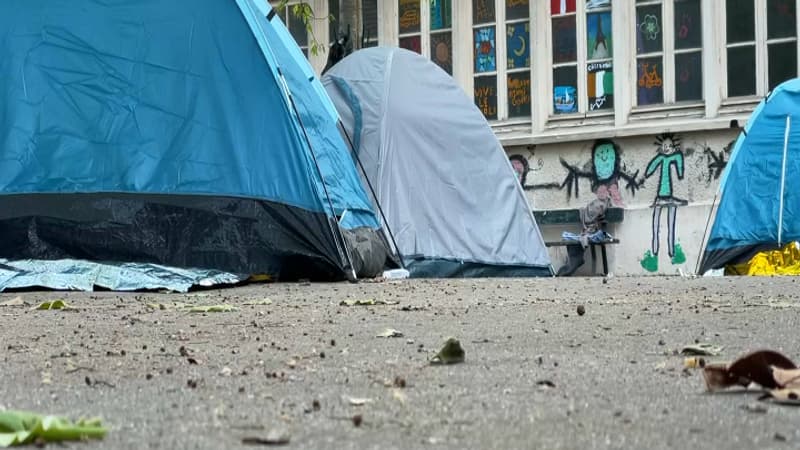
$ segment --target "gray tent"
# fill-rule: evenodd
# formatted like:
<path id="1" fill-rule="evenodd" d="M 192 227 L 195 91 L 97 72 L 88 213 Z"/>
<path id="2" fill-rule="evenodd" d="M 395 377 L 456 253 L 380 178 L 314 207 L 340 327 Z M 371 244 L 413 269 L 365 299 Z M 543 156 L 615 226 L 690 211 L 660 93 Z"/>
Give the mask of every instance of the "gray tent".
<path id="1" fill-rule="evenodd" d="M 453 79 L 436 65 L 418 54 L 398 48 L 372 48 L 355 52 L 336 64 L 323 78 L 323 83 L 342 118 L 344 129 L 352 140 L 354 152 L 363 166 L 363 173 L 373 188 L 398 251 L 412 277 L 532 276 L 552 274 L 548 253 L 527 201 L 504 151 L 482 114 Z"/>

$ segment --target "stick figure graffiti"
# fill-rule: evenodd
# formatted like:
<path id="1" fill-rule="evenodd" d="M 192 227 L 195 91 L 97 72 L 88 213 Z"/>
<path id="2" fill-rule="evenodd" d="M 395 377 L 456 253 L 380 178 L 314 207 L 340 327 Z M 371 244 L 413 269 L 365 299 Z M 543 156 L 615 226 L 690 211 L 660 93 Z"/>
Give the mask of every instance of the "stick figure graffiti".
<path id="1" fill-rule="evenodd" d="M 659 172 L 659 180 L 656 197 L 653 202 L 652 231 L 651 249 L 645 252 L 641 265 L 647 271 L 654 272 L 658 271 L 658 260 L 660 241 L 660 222 L 662 210 L 667 208 L 667 220 L 668 234 L 667 239 L 668 251 L 672 264 L 681 264 L 685 262 L 686 258 L 680 245 L 676 243 L 675 238 L 676 215 L 678 206 L 686 206 L 688 202 L 675 196 L 673 189 L 673 165 L 678 179 L 682 181 L 684 174 L 684 156 L 681 146 L 680 138 L 669 132 L 656 137 L 657 154 L 649 163 L 644 175 L 646 179 Z"/>

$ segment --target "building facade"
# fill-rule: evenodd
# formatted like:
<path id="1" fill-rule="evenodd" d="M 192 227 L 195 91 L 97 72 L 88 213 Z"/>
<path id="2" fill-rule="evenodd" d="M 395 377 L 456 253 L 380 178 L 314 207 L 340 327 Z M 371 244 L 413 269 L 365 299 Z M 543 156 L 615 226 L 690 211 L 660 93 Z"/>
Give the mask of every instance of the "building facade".
<path id="1" fill-rule="evenodd" d="M 624 209 L 624 219 L 609 229 L 622 243 L 609 247 L 610 271 L 619 275 L 693 273 L 721 176 L 735 138 L 758 102 L 777 84 L 800 73 L 797 12 L 800 0 L 310 0 L 317 17 L 310 26 L 313 37 L 331 40 L 350 25 L 354 46 L 388 45 L 408 48 L 431 59 L 454 77 L 485 115 L 506 150 L 534 209 L 544 211 L 579 208 L 596 198 L 609 198 L 613 204 Z M 574 224 L 548 224 L 541 227 L 546 240 L 558 239 L 562 231 L 577 231 Z M 301 47 L 308 48 L 308 31 L 288 17 L 291 29 Z M 324 68 L 327 54 L 308 55 L 317 70 Z M 557 269 L 566 256 L 563 248 L 550 251 Z"/>

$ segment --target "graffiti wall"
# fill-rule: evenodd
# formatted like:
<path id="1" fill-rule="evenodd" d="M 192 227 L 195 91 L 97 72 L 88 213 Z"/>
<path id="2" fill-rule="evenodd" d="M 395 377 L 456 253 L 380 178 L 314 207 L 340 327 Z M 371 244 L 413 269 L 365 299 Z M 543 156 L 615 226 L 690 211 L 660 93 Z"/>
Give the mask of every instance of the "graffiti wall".
<path id="1" fill-rule="evenodd" d="M 708 216 L 720 179 L 729 159 L 738 130 L 730 129 L 711 132 L 695 133 L 661 132 L 646 136 L 543 145 L 518 150 L 508 149 L 510 162 L 531 203 L 536 210 L 579 209 L 595 199 L 607 200 L 611 206 L 624 209 L 624 221 L 610 225 L 612 235 L 620 239 L 620 244 L 611 249 L 613 267 L 621 274 L 673 274 L 679 271 L 693 273 L 697 255 L 701 248 Z M 557 240 L 562 231 L 575 231 L 575 224 L 553 224 L 542 228 L 546 240 Z"/>

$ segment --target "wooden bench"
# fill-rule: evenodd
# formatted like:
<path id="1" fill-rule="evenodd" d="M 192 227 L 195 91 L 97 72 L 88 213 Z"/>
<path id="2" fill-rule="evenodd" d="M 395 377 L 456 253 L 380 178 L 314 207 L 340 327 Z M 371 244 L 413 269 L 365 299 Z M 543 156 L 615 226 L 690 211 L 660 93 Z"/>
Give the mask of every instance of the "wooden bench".
<path id="1" fill-rule="evenodd" d="M 538 210 L 534 211 L 534 215 L 539 226 L 566 225 L 573 225 L 582 226 L 580 217 L 580 213 L 578 209 L 565 209 L 563 210 Z M 612 245 L 620 243 L 619 239 L 612 239 L 600 242 L 589 242 L 592 262 L 592 272 L 596 274 L 596 252 L 595 247 L 600 247 L 602 260 L 603 276 L 608 275 L 608 267 L 606 245 Z M 621 223 L 624 218 L 624 209 L 620 208 L 610 208 L 606 210 L 605 219 L 607 223 Z M 545 241 L 546 247 L 556 247 L 581 244 L 577 241 L 556 240 L 558 241 Z"/>

